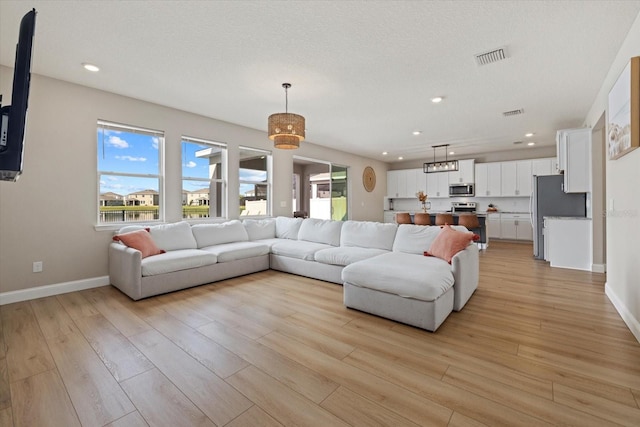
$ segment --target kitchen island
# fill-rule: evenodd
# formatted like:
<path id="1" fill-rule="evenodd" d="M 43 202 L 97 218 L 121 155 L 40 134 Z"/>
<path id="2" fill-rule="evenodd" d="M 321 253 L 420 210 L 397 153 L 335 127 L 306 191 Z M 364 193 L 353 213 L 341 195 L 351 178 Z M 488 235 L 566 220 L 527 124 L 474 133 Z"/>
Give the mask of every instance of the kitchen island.
<path id="1" fill-rule="evenodd" d="M 472 230 L 474 232 L 480 236 L 479 240 L 477 242 L 480 249 L 486 249 L 488 244 L 487 225 L 487 213 L 476 213 L 481 228 Z M 443 213 L 452 214 L 454 221 L 453 225 L 457 225 L 459 216 L 464 215 L 469 213 L 460 213 L 441 211 L 428 211 L 431 220 L 431 224 L 435 225 L 435 218 L 438 213 Z M 385 222 L 395 222 L 394 216 L 396 212 L 388 209 L 385 213 Z M 413 222 L 414 213 L 409 211 Z M 405 211 L 397 211 L 398 212 L 407 212 Z"/>

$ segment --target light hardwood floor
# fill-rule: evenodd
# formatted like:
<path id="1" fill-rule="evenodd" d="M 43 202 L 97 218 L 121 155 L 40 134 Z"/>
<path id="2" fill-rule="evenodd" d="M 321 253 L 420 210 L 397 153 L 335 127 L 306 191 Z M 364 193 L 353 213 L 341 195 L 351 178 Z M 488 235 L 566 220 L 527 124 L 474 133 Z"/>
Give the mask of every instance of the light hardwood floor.
<path id="1" fill-rule="evenodd" d="M 324 426 L 459 426 L 574 425 L 579 426 L 640 425 L 640 347 L 604 294 L 605 275 L 550 268 L 543 262 L 532 260 L 530 244 L 494 243 L 481 254 L 481 281 L 478 289 L 461 313 L 452 313 L 435 334 L 344 308 L 341 286 L 273 271 L 264 272 L 135 302 L 109 286 L 0 307 L 0 426 L 256 426 L 303 425 Z"/>

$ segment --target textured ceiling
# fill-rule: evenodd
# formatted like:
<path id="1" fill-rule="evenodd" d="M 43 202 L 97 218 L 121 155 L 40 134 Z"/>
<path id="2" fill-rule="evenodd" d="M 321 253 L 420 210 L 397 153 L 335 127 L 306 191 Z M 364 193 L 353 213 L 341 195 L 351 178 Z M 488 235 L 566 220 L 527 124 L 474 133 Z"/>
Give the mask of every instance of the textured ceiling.
<path id="1" fill-rule="evenodd" d="M 556 130 L 581 125 L 625 36 L 640 11 L 640 1 L 343 1 L 14 1 L 0 0 L 0 65 L 13 66 L 19 19 L 33 6 L 38 12 L 32 72 L 266 131 L 268 114 L 284 111 L 284 93 L 281 83 L 290 81 L 289 110 L 307 117 L 307 141 L 381 160 L 432 158 L 432 145 L 449 143 L 457 155 L 527 148 L 525 144 L 514 146 L 513 141 L 532 140 L 539 145 L 553 145 Z M 478 67 L 473 55 L 504 46 L 508 48 L 507 60 Z M 90 74 L 79 65 L 84 62 L 96 63 L 102 71 Z M 524 108 L 524 115 L 503 118 L 502 112 Z M 433 96 L 445 97 L 440 105 L 429 102 Z M 524 138 L 527 132 L 536 133 L 532 138 Z"/>

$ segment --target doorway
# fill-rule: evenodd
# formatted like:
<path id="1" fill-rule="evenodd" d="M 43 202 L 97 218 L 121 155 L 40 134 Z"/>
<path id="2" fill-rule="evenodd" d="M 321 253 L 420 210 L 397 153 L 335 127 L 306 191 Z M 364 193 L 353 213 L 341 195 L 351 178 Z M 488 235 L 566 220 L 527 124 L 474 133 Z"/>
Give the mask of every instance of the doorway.
<path id="1" fill-rule="evenodd" d="M 294 216 L 301 216 L 320 219 L 343 220 L 348 220 L 348 167 L 324 161 L 294 156 L 293 161 L 292 196 L 292 205 L 294 209 Z"/>

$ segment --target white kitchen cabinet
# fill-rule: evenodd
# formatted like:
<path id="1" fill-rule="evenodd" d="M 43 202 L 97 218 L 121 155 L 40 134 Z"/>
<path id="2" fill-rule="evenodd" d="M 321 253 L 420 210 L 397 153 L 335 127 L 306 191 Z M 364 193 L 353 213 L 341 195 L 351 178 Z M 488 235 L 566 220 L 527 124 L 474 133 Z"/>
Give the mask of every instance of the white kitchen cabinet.
<path id="1" fill-rule="evenodd" d="M 512 240 L 524 240 L 533 241 L 533 231 L 530 219 L 529 214 L 514 214 L 502 213 L 500 220 L 501 234 L 500 238 Z"/>
<path id="2" fill-rule="evenodd" d="M 425 175 L 422 168 L 418 169 L 410 169 L 405 172 L 407 176 L 406 183 L 406 188 L 404 194 L 408 198 L 414 198 L 419 191 L 426 192 L 426 180 Z"/>
<path id="3" fill-rule="evenodd" d="M 531 160 L 523 160 L 521 161 L 517 161 L 501 162 L 501 195 L 504 197 L 518 197 L 529 196 L 531 192 L 531 177 L 532 175 Z"/>
<path id="4" fill-rule="evenodd" d="M 427 194 L 429 198 L 445 198 L 449 197 L 448 190 L 449 192 L 449 177 L 447 172 L 438 172 L 426 174 L 426 180 Z"/>
<path id="5" fill-rule="evenodd" d="M 471 184 L 475 182 L 475 159 L 468 159 L 466 160 L 458 160 L 458 171 L 453 171 L 448 173 L 449 184 L 456 184 L 460 183 L 467 184 Z"/>
<path id="6" fill-rule="evenodd" d="M 551 175 L 556 173 L 556 158 L 543 158 L 539 159 L 533 159 L 531 162 L 532 176 L 542 176 Z"/>
<path id="7" fill-rule="evenodd" d="M 422 169 L 406 169 L 404 170 L 395 170 L 387 171 L 387 197 L 394 198 L 411 198 L 416 197 L 416 193 L 421 190 L 425 191 L 426 182 L 425 181 Z"/>
<path id="8" fill-rule="evenodd" d="M 579 129 L 570 129 L 558 131 L 557 136 L 557 145 L 558 161 L 560 170 L 564 170 L 564 191 L 568 193 L 576 193 L 591 192 L 591 128 L 581 128 Z"/>
<path id="9" fill-rule="evenodd" d="M 384 223 L 395 223 L 395 212 L 393 211 L 384 211 L 384 215 L 383 220 Z"/>
<path id="10" fill-rule="evenodd" d="M 584 218 L 574 219 L 550 218 L 544 220 L 545 228 L 545 247 L 548 251 L 544 258 L 549 260 L 551 267 L 559 267 L 591 271 L 592 267 L 592 248 L 591 219 Z"/>
<path id="11" fill-rule="evenodd" d="M 486 222 L 487 226 L 487 234 L 489 238 L 493 238 L 500 239 L 501 237 L 501 224 L 500 213 L 491 213 L 487 214 L 487 218 Z"/>
<path id="12" fill-rule="evenodd" d="M 398 185 L 400 170 L 391 170 L 387 172 L 387 197 L 392 198 L 396 198 L 399 196 L 398 189 Z"/>
<path id="13" fill-rule="evenodd" d="M 476 197 L 497 197 L 501 195 L 501 164 L 496 162 L 492 163 L 483 163 L 475 164 L 475 193 Z"/>

